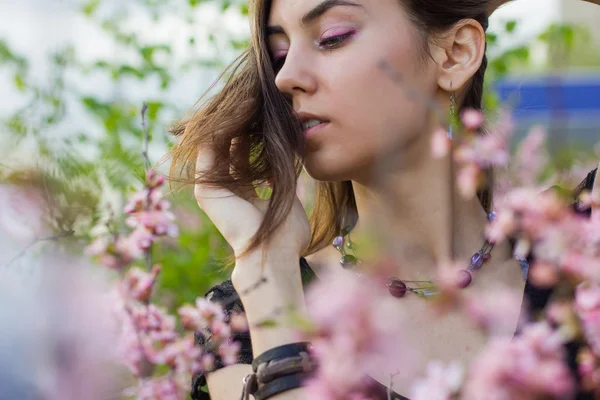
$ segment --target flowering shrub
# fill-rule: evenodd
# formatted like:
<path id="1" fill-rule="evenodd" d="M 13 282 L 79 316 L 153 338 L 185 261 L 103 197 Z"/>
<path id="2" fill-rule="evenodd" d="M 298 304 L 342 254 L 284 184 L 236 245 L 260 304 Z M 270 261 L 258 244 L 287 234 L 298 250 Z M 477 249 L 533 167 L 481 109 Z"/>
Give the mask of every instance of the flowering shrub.
<path id="1" fill-rule="evenodd" d="M 169 202 L 163 198 L 161 189 L 165 179 L 150 169 L 147 174 L 145 188 L 133 195 L 124 209 L 127 226 L 133 230 L 126 234 L 112 232 L 95 238 L 86 250 L 88 254 L 97 258 L 98 262 L 106 268 L 118 271 L 121 277 L 112 293 L 114 307 L 113 317 L 118 321 L 119 337 L 117 348 L 121 361 L 136 378 L 135 384 L 125 391 L 124 395 L 146 400 L 172 400 L 188 398 L 192 376 L 197 373 L 212 371 L 217 354 L 226 365 L 236 362 L 240 344 L 231 339 L 232 333 L 245 331 L 247 327 L 243 315 L 237 315 L 227 318 L 221 306 L 199 297 L 194 305 L 184 305 L 178 309 L 179 322 L 176 316 L 168 314 L 166 310 L 151 302 L 153 289 L 161 271 L 160 265 L 151 265 L 151 248 L 158 239 L 165 236 L 175 237 L 179 232 Z M 194 332 L 211 336 L 211 348 L 195 346 Z M 146 269 L 133 265 L 138 261 L 145 261 Z"/>
<path id="2" fill-rule="evenodd" d="M 432 151 L 436 157 L 453 156 L 458 165 L 456 186 L 464 196 L 471 197 L 484 182 L 486 168 L 493 167 L 499 172 L 495 219 L 487 227 L 488 240 L 498 242 L 508 237 L 516 239 L 515 255 L 521 259 L 532 256 L 528 274 L 530 283 L 539 287 L 557 287 L 556 295 L 541 315 L 522 316 L 518 336 L 511 340 L 506 335 L 522 298 L 518 291 L 505 289 L 474 296 L 457 289 L 455 274 L 462 264 L 457 261 L 441 264 L 436 282 L 441 293 L 430 305 L 433 313 L 461 312 L 472 325 L 489 339 L 485 347 L 468 366 L 457 362 L 430 361 L 423 376 L 414 380 L 409 395 L 412 400 L 572 398 L 578 385 L 598 396 L 600 384 L 600 232 L 599 193 L 582 192 L 576 203 L 559 191 L 547 189 L 553 180 L 543 173 L 549 159 L 543 150 L 545 135 L 541 128 L 534 128 L 520 145 L 513 160 L 509 160 L 508 143 L 511 138 L 512 124 L 506 115 L 488 129 L 491 135 L 476 135 L 484 122 L 483 114 L 469 109 L 462 115 L 464 130 L 450 140 L 442 129 L 432 135 Z M 122 395 L 139 399 L 184 399 L 188 397 L 192 375 L 213 370 L 219 359 L 225 365 L 237 362 L 240 344 L 232 339 L 233 334 L 248 330 L 243 314 L 227 314 L 221 305 L 200 297 L 192 304 L 183 305 L 173 315 L 156 302 L 153 295 L 163 267 L 152 262 L 152 250 L 161 238 L 175 237 L 179 234 L 171 204 L 162 195 L 163 177 L 149 169 L 143 189 L 132 196 L 123 210 L 126 232 L 108 228 L 87 246 L 87 253 L 109 272 L 118 276 L 104 305 L 110 305 L 111 324 L 106 325 L 117 335 L 116 356 L 132 377 Z M 374 268 L 369 275 L 359 277 L 342 273 L 327 277 L 316 283 L 306 295 L 312 319 L 297 329 L 304 340 L 311 340 L 313 352 L 321 365 L 306 387 L 309 398 L 331 400 L 372 398 L 370 382 L 364 378 L 374 370 L 392 371 L 389 382 L 392 387 L 403 366 L 416 364 L 420 356 L 414 345 L 418 339 L 409 335 L 399 322 L 402 311 L 377 281 L 385 273 Z M 576 377 L 570 372 L 565 344 L 577 344 Z M 202 347 L 195 343 L 194 333 L 211 337 Z M 34 217 L 29 231 L 46 232 Z M 0 228 L 11 232 L 18 227 L 4 221 Z M 84 285 L 75 284 L 77 296 L 84 297 Z M 580 215 L 593 209 L 591 219 Z M 56 382 L 64 382 L 66 378 L 57 376 Z M 88 357 L 101 359 L 96 352 Z"/>

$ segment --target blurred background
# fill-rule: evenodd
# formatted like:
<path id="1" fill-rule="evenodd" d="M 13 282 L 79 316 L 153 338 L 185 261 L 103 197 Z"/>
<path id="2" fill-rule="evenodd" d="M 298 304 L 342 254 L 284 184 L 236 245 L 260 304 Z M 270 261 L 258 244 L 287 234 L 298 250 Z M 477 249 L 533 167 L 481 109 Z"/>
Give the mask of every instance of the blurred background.
<path id="1" fill-rule="evenodd" d="M 156 163 L 172 144 L 166 128 L 191 108 L 228 63 L 245 47 L 248 39 L 247 2 L 228 0 L 0 0 L 0 198 L 5 205 L 0 210 L 0 280 L 9 280 L 30 287 L 40 281 L 45 251 L 58 246 L 78 250 L 94 232 L 94 227 L 106 220 L 110 209 L 119 216 L 127 196 L 141 187 L 144 174 L 142 118 L 140 112 L 144 101 L 148 104 L 147 120 L 150 137 L 149 158 Z M 517 139 L 536 123 L 549 128 L 550 148 L 561 168 L 570 168 L 585 156 L 593 156 L 600 133 L 600 7 L 577 0 L 519 0 L 495 12 L 488 35 L 490 64 L 487 75 L 486 106 L 491 109 L 503 103 L 513 111 L 517 122 Z M 170 196 L 180 225 L 181 236 L 153 247 L 153 260 L 163 265 L 158 296 L 171 309 L 204 293 L 213 284 L 229 276 L 221 261 L 229 248 L 208 220 L 199 212 L 188 189 Z M 27 204 L 39 202 L 49 209 L 51 229 L 44 235 L 23 219 L 33 215 Z M 42 193 L 14 191 L 25 183 L 33 183 Z M 24 240 L 15 240 L 15 226 L 31 232 L 22 233 Z"/>

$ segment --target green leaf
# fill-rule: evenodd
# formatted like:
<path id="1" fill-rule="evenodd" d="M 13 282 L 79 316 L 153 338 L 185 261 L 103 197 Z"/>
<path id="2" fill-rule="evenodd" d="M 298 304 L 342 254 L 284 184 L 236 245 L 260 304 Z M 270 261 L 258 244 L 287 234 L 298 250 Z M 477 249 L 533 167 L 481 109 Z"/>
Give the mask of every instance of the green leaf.
<path id="1" fill-rule="evenodd" d="M 26 89 L 26 84 L 24 80 L 24 78 L 20 73 L 16 73 L 14 77 L 14 83 L 17 89 L 22 92 L 23 91 Z"/>
<path id="2" fill-rule="evenodd" d="M 82 6 L 82 11 L 86 16 L 90 17 L 97 9 L 100 4 L 101 0 L 91 0 Z"/>
<path id="3" fill-rule="evenodd" d="M 511 20 L 506 23 L 505 28 L 506 32 L 511 33 L 513 33 L 515 30 L 517 26 L 517 21 L 515 20 Z"/>

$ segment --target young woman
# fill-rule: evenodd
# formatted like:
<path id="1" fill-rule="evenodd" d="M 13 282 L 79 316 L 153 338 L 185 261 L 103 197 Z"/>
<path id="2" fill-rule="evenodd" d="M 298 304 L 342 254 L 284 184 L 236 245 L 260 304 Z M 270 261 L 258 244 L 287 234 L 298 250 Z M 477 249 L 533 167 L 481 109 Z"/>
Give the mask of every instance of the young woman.
<path id="1" fill-rule="evenodd" d="M 487 66 L 485 33 L 490 12 L 504 1 L 466 0 L 256 0 L 251 3 L 252 43 L 231 72 L 224 89 L 193 115 L 173 130 L 180 140 L 173 152 L 173 176 L 176 168 L 183 165 L 196 184 L 195 194 L 201 208 L 205 211 L 234 250 L 235 266 L 231 280 L 210 290 L 208 298 L 217 302 L 237 292 L 251 328 L 248 336 L 242 336 L 241 364 L 220 369 L 206 376 L 212 400 L 240 398 L 243 378 L 253 372 L 249 362 L 270 361 L 273 352 L 297 358 L 303 353 L 303 344 L 293 345 L 294 333 L 282 323 L 274 328 L 260 328 L 257 323 L 267 318 L 284 318 L 275 311 L 294 304 L 298 313 L 307 314 L 301 274 L 313 272 L 318 276 L 328 270 L 340 268 L 340 253 L 330 245 L 337 235 L 359 237 L 375 231 L 392 243 L 397 264 L 403 267 L 394 273 L 404 281 L 429 281 L 435 276 L 438 263 L 450 260 L 467 260 L 485 245 L 484 230 L 491 207 L 491 192 L 486 187 L 471 201 L 451 192 L 452 168 L 448 158 L 436 159 L 429 154 L 432 134 L 440 125 L 440 116 L 453 109 L 456 115 L 466 108 L 481 109 L 484 74 Z M 407 394 L 413 378 L 422 374 L 428 359 L 471 361 L 487 339 L 458 315 L 432 320 L 421 297 L 406 295 L 398 303 L 406 330 L 418 336 L 422 363 L 412 365 L 394 381 L 395 399 Z M 520 264 L 513 258 L 510 242 L 495 244 L 492 257 L 475 275 L 467 290 L 477 294 L 502 286 L 525 290 Z M 302 167 L 319 183 L 310 223 L 295 193 L 298 173 Z M 303 390 L 289 373 L 255 398 L 284 400 L 303 399 Z M 273 189 L 270 202 L 257 198 L 254 183 L 267 181 Z M 370 375 L 383 389 L 391 371 L 373 371 Z M 513 335 L 521 309 L 515 306 L 506 335 Z M 199 390 L 204 377 L 194 383 L 193 398 L 208 398 Z"/>

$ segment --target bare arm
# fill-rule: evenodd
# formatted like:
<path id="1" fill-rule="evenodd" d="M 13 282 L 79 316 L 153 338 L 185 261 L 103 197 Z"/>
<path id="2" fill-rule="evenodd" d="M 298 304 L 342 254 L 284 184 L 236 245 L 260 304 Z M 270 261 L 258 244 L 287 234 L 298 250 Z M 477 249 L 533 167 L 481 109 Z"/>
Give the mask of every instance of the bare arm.
<path id="1" fill-rule="evenodd" d="M 222 368 L 207 375 L 207 381 L 208 389 L 210 394 L 211 400 L 225 400 L 238 399 L 242 393 L 243 383 L 243 378 L 252 372 L 251 366 L 247 364 L 237 364 Z"/>
<path id="2" fill-rule="evenodd" d="M 293 330 L 286 327 L 286 313 L 280 311 L 293 304 L 299 314 L 305 314 L 304 296 L 298 264 L 299 256 L 287 252 L 271 251 L 265 264 L 264 273 L 268 281 L 250 291 L 244 290 L 260 279 L 260 263 L 258 254 L 236 262 L 236 266 L 232 280 L 244 306 L 249 324 L 252 347 L 255 355 L 260 354 L 267 350 L 281 345 L 298 341 Z M 239 398 L 243 388 L 243 378 L 252 372 L 250 364 L 239 364 L 220 369 L 207 375 L 207 382 L 210 395 L 212 400 L 227 400 Z M 295 389 L 273 396 L 272 400 L 304 400 L 303 389 Z M 263 328 L 259 327 L 260 322 L 267 320 L 275 320 L 277 327 Z"/>

